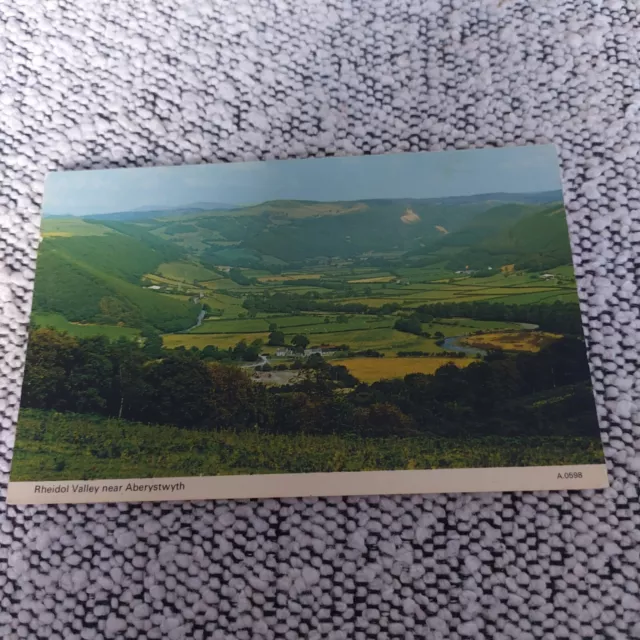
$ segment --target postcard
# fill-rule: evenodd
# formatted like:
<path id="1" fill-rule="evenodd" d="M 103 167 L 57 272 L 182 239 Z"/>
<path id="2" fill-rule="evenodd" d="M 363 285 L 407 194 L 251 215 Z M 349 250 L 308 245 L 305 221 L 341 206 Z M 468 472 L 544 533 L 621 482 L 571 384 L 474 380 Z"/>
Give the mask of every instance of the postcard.
<path id="1" fill-rule="evenodd" d="M 21 406 L 7 502 L 21 504 L 603 488 L 608 484 L 584 338 L 557 158 L 553 145 L 494 149 L 190 166 L 51 173 L 47 180 Z"/>

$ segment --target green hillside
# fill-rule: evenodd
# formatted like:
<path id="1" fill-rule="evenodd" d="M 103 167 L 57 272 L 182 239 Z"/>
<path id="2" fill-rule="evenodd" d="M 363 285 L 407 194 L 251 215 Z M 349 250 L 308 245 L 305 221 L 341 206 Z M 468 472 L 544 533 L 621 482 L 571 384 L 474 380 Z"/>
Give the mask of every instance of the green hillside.
<path id="1" fill-rule="evenodd" d="M 156 270 L 162 264 L 182 255 L 170 246 L 149 246 L 141 239 L 119 233 L 107 233 L 102 235 L 70 237 L 45 237 L 41 245 L 37 268 L 33 307 L 34 312 L 59 313 L 72 322 L 111 324 L 138 328 L 151 325 L 162 331 L 173 331 L 187 328 L 195 322 L 199 308 L 189 302 L 142 288 L 139 283 L 143 275 Z"/>
<path id="2" fill-rule="evenodd" d="M 495 203 L 487 201 L 452 203 L 415 199 L 394 199 L 390 200 L 368 200 L 348 202 L 324 202 L 285 200 L 275 200 L 236 210 L 194 214 L 177 221 L 167 218 L 165 226 L 156 229 L 153 234 L 196 252 L 205 262 L 250 267 L 272 264 L 296 262 L 326 256 L 346 258 L 373 251 L 382 252 L 403 251 L 435 241 L 444 233 L 457 230 L 475 215 L 493 207 Z"/>
<path id="3" fill-rule="evenodd" d="M 399 200 L 367 203 L 353 212 L 336 215 L 319 215 L 308 217 L 294 217 L 272 214 L 267 220 L 263 219 L 262 228 L 254 233 L 249 227 L 241 245 L 265 254 L 273 256 L 287 262 L 297 261 L 320 256 L 348 258 L 369 252 L 405 251 L 436 240 L 441 237 L 443 232 L 437 228 L 456 229 L 479 210 L 482 205 L 448 205 L 407 204 Z"/>
<path id="4" fill-rule="evenodd" d="M 418 251 L 413 251 L 409 255 L 429 254 L 446 257 L 448 268 L 454 270 L 468 269 L 479 270 L 489 267 L 496 268 L 506 264 L 514 264 L 517 270 L 545 270 L 571 263 L 571 251 L 564 209 L 561 204 L 543 207 L 533 205 L 507 204 L 486 211 L 476 216 L 457 232 L 449 234 Z"/>

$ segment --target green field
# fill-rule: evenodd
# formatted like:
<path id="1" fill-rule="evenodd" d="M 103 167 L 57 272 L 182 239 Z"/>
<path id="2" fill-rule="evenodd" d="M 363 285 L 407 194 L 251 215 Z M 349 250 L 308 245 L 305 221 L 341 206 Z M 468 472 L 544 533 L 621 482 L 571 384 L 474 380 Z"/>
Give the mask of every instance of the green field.
<path id="1" fill-rule="evenodd" d="M 97 478 L 132 478 L 343 471 L 534 466 L 561 464 L 601 464 L 602 454 L 599 438 L 575 437 L 491 437 L 458 439 L 422 437 L 400 438 L 367 438 L 331 435 L 277 435 L 252 432 L 216 431 L 212 432 L 190 431 L 170 426 L 141 424 L 94 416 L 23 409 L 20 416 L 11 476 L 11 481 L 92 479 Z"/>
<path id="2" fill-rule="evenodd" d="M 443 348 L 437 345 L 433 334 L 440 332 L 444 337 L 464 335 L 478 331 L 517 330 L 522 328 L 520 323 L 475 320 L 459 318 L 423 323 L 423 329 L 431 338 L 408 334 L 393 329 L 395 316 L 377 316 L 355 315 L 343 323 L 336 322 L 336 316 L 325 314 L 291 316 L 271 316 L 263 318 L 229 320 L 223 319 L 205 320 L 200 327 L 195 328 L 187 334 L 165 336 L 165 344 L 169 347 L 181 346 L 202 348 L 207 345 L 214 345 L 225 349 L 241 340 L 251 341 L 257 339 L 268 340 L 268 326 L 273 323 L 284 333 L 287 341 L 297 334 L 305 334 L 314 346 L 321 343 L 333 345 L 348 344 L 353 350 L 372 349 L 394 354 L 399 350 L 419 350 L 439 353 Z M 329 323 L 324 323 L 324 318 L 329 318 Z M 274 351 L 265 346 L 267 352 Z"/>
<path id="3" fill-rule="evenodd" d="M 356 316 L 343 323 L 336 322 L 335 316 L 310 315 L 306 316 L 300 315 L 287 317 L 271 316 L 263 318 L 230 320 L 222 319 L 213 319 L 206 321 L 199 327 L 193 329 L 190 333 L 239 333 L 262 332 L 267 331 L 271 324 L 276 324 L 279 330 L 283 331 L 286 335 L 294 335 L 298 333 L 304 333 L 308 335 L 354 331 L 365 329 L 390 328 L 393 323 L 393 317 L 383 318 L 372 316 Z M 331 322 L 325 323 L 324 318 L 328 318 Z"/>
<path id="4" fill-rule="evenodd" d="M 47 313 L 33 313 L 32 318 L 33 322 L 42 327 L 52 327 L 59 331 L 65 331 L 74 336 L 81 337 L 87 337 L 103 335 L 111 339 L 117 339 L 121 337 L 134 338 L 139 335 L 139 330 L 134 328 L 94 324 L 86 324 L 72 323 L 67 320 L 61 314 Z"/>
<path id="5" fill-rule="evenodd" d="M 196 263 L 182 262 L 171 262 L 160 264 L 157 269 L 157 273 L 162 276 L 171 279 L 191 283 L 195 281 L 212 281 L 222 278 L 219 274 Z"/>

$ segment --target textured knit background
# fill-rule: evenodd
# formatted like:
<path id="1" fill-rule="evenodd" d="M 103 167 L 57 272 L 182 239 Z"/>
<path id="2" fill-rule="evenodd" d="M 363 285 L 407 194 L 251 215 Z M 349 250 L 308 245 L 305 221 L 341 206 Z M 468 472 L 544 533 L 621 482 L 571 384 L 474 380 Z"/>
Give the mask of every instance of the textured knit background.
<path id="1" fill-rule="evenodd" d="M 535 1 L 449 0 L 187 0 L 0 0 L 0 638 L 62 639 L 125 638 L 211 639 L 321 638 L 366 640 L 392 638 L 640 638 L 639 371 L 640 304 L 636 283 L 640 229 L 640 70 L 640 21 L 635 3 L 618 0 Z M 612 489 L 606 491 L 381 498 L 36 507 L 7 507 L 3 500 L 11 459 L 31 290 L 43 174 L 49 169 L 109 167 L 473 147 L 550 141 L 558 144 Z"/>

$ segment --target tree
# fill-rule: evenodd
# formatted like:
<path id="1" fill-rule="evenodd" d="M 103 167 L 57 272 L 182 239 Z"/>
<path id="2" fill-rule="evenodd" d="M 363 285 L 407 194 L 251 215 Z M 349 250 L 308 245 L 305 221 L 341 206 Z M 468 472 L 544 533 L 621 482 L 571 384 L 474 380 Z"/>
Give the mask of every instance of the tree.
<path id="1" fill-rule="evenodd" d="M 324 320 L 324 324 L 329 324 L 331 322 L 329 316 L 325 316 Z"/>
<path id="2" fill-rule="evenodd" d="M 252 284 L 252 280 L 246 277 L 240 269 L 236 268 L 233 268 L 229 270 L 228 276 L 231 280 L 240 285 L 245 286 Z"/>
<path id="3" fill-rule="evenodd" d="M 269 324 L 269 332 L 273 333 L 274 332 L 278 330 L 278 326 L 277 323 L 273 322 Z"/>
<path id="4" fill-rule="evenodd" d="M 437 340 L 443 340 L 445 337 L 443 333 L 439 331 L 438 331 L 434 333 L 434 338 Z"/>
<path id="5" fill-rule="evenodd" d="M 162 356 L 163 350 L 163 342 L 161 334 L 157 331 L 151 328 L 141 331 L 141 337 L 144 338 L 144 343 L 143 352 L 151 358 L 158 358 Z"/>
<path id="6" fill-rule="evenodd" d="M 207 345 L 202 349 L 201 354 L 203 358 L 215 358 L 218 356 L 219 352 L 218 348 L 212 345 Z"/>
<path id="7" fill-rule="evenodd" d="M 285 336 L 282 331 L 274 330 L 269 334 L 268 339 L 268 346 L 285 346 Z"/>
<path id="8" fill-rule="evenodd" d="M 237 360 L 242 360 L 248 362 L 253 362 L 257 360 L 260 354 L 261 348 L 261 341 L 254 341 L 248 346 L 245 340 L 242 340 L 236 344 L 232 351 L 233 358 Z"/>
<path id="9" fill-rule="evenodd" d="M 310 341 L 309 341 L 308 337 L 302 334 L 297 334 L 292 338 L 291 343 L 294 347 L 305 350 L 304 349 L 308 346 Z"/>
<path id="10" fill-rule="evenodd" d="M 350 321 L 349 320 L 348 316 L 344 314 L 341 314 L 337 316 L 336 321 L 337 323 L 342 324 L 346 324 Z"/>
<path id="11" fill-rule="evenodd" d="M 309 356 L 305 362 L 304 365 L 305 368 L 316 369 L 326 368 L 328 366 L 322 355 L 318 353 L 316 353 Z"/>
<path id="12" fill-rule="evenodd" d="M 421 323 L 418 317 L 415 314 L 407 318 L 399 318 L 395 323 L 393 328 L 397 330 L 418 335 L 422 335 L 422 328 Z"/>

